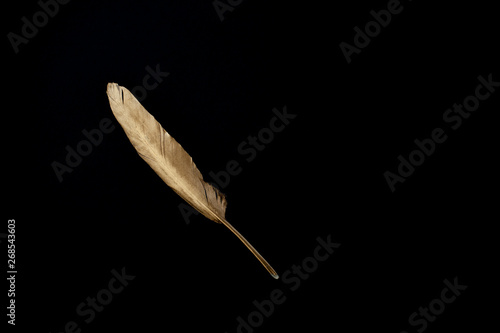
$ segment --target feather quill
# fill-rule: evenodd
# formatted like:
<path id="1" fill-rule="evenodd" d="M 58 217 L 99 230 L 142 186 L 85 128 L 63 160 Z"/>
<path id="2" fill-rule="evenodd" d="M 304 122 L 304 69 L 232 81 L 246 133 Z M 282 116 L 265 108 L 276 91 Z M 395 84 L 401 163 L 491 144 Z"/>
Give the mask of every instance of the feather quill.
<path id="1" fill-rule="evenodd" d="M 273 268 L 259 253 L 225 218 L 225 212 L 227 204 L 225 196 L 212 186 L 204 181 L 203 177 L 190 156 L 177 141 L 166 132 L 161 125 L 140 103 L 129 90 L 114 83 L 109 83 L 107 87 L 107 93 L 111 108 L 113 113 L 141 158 L 145 160 L 164 182 L 195 209 L 212 221 L 223 224 L 236 235 L 255 256 L 275 279 L 279 277 Z"/>

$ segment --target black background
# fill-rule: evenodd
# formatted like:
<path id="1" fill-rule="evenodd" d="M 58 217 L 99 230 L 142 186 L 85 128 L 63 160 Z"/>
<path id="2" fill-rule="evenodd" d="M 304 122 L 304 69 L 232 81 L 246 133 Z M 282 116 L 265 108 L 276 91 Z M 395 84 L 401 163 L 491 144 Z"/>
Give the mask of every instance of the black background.
<path id="1" fill-rule="evenodd" d="M 492 4 L 450 2 L 439 6 L 430 1 L 402 2 L 404 9 L 348 65 L 338 45 L 343 41 L 353 45 L 354 28 L 372 20 L 370 11 L 385 9 L 388 1 L 317 3 L 247 0 L 219 19 L 211 1 L 70 1 L 15 55 L 6 36 L 4 40 L 5 67 L 3 109 L 5 207 L 2 220 L 16 218 L 17 302 L 17 331 L 61 332 L 68 321 L 76 321 L 83 332 L 140 330 L 144 331 L 237 332 L 237 316 L 247 317 L 254 308 L 252 301 L 269 299 L 271 290 L 282 289 L 287 298 L 255 332 L 321 331 L 340 332 L 384 331 L 389 332 L 417 332 L 408 322 L 408 316 L 441 295 L 445 279 L 469 286 L 425 331 L 429 332 L 485 331 L 498 311 L 488 301 L 495 301 L 494 244 L 495 206 L 498 202 L 496 182 L 499 122 L 492 119 L 498 109 L 499 93 L 492 94 L 455 132 L 442 122 L 443 112 L 474 92 L 479 74 L 500 81 L 498 61 L 498 19 Z M 342 244 L 295 292 L 282 281 L 272 279 L 250 253 L 228 230 L 200 216 L 193 216 L 187 225 L 177 207 L 183 200 L 170 190 L 137 154 L 111 113 L 106 93 L 108 81 L 130 88 L 141 85 L 148 65 L 170 74 L 142 103 L 193 158 L 207 181 L 209 172 L 224 170 L 229 160 L 241 161 L 242 170 L 223 190 L 228 200 L 227 219 L 261 252 L 280 274 L 313 254 L 318 236 Z M 396 172 L 399 155 L 407 156 L 415 147 L 414 140 L 428 138 L 435 127 L 445 128 L 448 138 L 393 194 L 382 175 L 387 171 Z M 64 162 L 67 144 L 74 149 L 83 138 L 82 130 L 96 129 L 103 118 L 111 118 L 116 128 L 59 183 L 50 163 Z M 269 125 L 273 108 L 284 108 L 298 116 L 248 164 L 236 149 L 240 143 Z M 74 309 L 108 285 L 112 269 L 123 269 L 136 278 L 87 325 Z M 11 32 L 20 34 L 23 16 L 30 17 L 41 8 L 34 0 L 4 7 L 4 36 Z"/>

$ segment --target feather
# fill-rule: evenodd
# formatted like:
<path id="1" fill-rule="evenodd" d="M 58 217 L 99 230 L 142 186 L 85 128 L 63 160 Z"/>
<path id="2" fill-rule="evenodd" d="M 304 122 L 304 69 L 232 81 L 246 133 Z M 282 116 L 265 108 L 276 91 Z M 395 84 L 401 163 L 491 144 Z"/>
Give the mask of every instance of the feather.
<path id="1" fill-rule="evenodd" d="M 257 258 L 274 278 L 278 280 L 278 275 L 268 262 L 258 252 L 225 218 L 225 212 L 227 203 L 224 195 L 211 185 L 205 182 L 201 173 L 196 166 L 191 157 L 173 137 L 163 129 L 161 125 L 140 103 L 129 90 L 114 83 L 109 83 L 107 87 L 107 94 L 113 114 L 121 125 L 130 141 L 139 154 L 168 186 L 172 188 L 175 192 L 195 209 L 212 221 L 223 224 L 237 236 L 243 243 Z"/>

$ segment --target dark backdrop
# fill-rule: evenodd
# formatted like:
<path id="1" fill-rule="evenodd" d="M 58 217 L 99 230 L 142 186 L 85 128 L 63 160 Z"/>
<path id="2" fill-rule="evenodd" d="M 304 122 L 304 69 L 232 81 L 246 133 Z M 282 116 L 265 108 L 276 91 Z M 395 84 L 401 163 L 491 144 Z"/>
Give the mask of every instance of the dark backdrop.
<path id="1" fill-rule="evenodd" d="M 53 17 L 39 15 L 38 33 L 14 50 L 8 33 L 22 34 L 23 24 L 43 9 L 35 0 L 4 4 L 4 64 L 3 119 L 5 183 L 2 233 L 7 233 L 7 219 L 16 220 L 16 330 L 21 331 L 58 332 L 151 331 L 220 332 L 278 332 L 299 331 L 360 332 L 364 331 L 423 332 L 485 331 L 496 314 L 493 277 L 497 192 L 498 121 L 493 120 L 499 104 L 499 92 L 493 93 L 455 131 L 442 119 L 445 111 L 474 93 L 480 76 L 500 82 L 498 59 L 498 21 L 492 4 L 451 3 L 438 5 L 431 1 L 401 1 L 398 14 L 347 61 L 339 44 L 354 45 L 355 27 L 362 29 L 389 5 L 391 1 L 317 3 L 253 0 L 220 2 L 223 21 L 211 1 L 73 1 L 48 8 Z M 227 218 L 266 258 L 283 278 L 273 280 L 243 245 L 225 228 L 195 214 L 186 221 L 178 207 L 183 202 L 136 153 L 111 112 L 106 94 L 107 82 L 116 82 L 130 89 L 143 86 L 144 77 L 156 69 L 163 74 L 141 102 L 192 157 L 208 182 L 234 159 L 239 162 L 241 171 L 221 187 L 228 199 Z M 399 155 L 406 159 L 417 147 L 414 140 L 427 141 L 435 128 L 444 128 L 447 138 L 392 191 L 383 173 L 398 173 Z M 237 148 L 270 125 L 274 108 L 284 110 L 296 116 L 248 162 Z M 58 179 L 53 163 L 67 164 L 68 149 L 87 149 L 85 133 L 93 133 L 97 144 Z M 338 246 L 326 261 L 313 260 L 319 237 Z M 468 287 L 448 305 L 441 301 L 445 281 Z M 130 280 L 115 296 L 106 291 L 115 274 L 126 274 Z M 105 303 L 93 318 L 88 302 L 98 295 Z M 111 121 L 109 133 L 95 134 L 104 118 Z M 437 314 L 426 319 L 419 309 L 431 305 Z M 269 299 L 282 291 L 281 304 L 270 306 Z M 2 309 L 8 305 L 7 284 L 3 284 Z M 310 273 L 286 273 L 303 264 Z M 238 316 L 257 327 L 241 325 Z M 7 239 L 2 239 L 2 252 L 7 253 Z M 259 316 L 254 300 L 263 307 Z M 450 290 L 444 294 L 448 300 L 454 295 Z"/>

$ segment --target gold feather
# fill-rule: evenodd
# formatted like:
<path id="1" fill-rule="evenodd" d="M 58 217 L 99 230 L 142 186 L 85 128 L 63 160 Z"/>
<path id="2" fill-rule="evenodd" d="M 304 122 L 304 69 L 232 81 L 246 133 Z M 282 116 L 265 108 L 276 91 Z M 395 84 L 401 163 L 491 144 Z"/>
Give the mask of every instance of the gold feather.
<path id="1" fill-rule="evenodd" d="M 278 275 L 268 262 L 258 252 L 225 218 L 225 212 L 227 204 L 225 196 L 212 186 L 204 181 L 201 173 L 196 166 L 191 157 L 173 137 L 163 129 L 161 125 L 140 103 L 129 90 L 114 83 L 109 83 L 107 87 L 107 93 L 112 111 L 139 155 L 145 160 L 164 182 L 195 209 L 212 221 L 223 224 L 232 231 L 257 258 L 274 278 L 278 280 Z"/>

